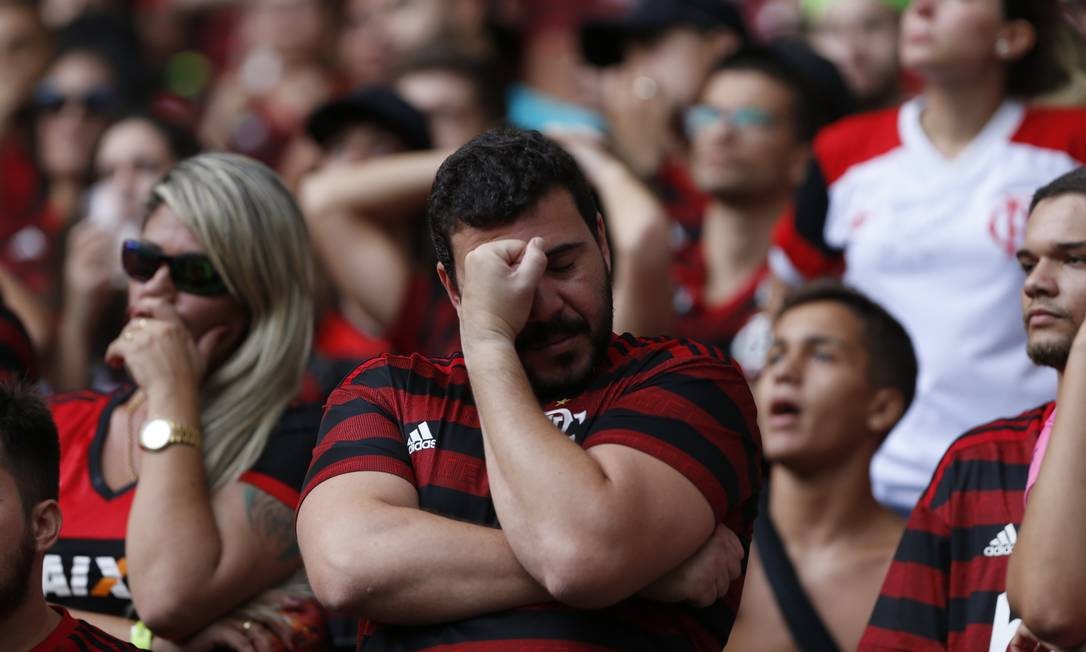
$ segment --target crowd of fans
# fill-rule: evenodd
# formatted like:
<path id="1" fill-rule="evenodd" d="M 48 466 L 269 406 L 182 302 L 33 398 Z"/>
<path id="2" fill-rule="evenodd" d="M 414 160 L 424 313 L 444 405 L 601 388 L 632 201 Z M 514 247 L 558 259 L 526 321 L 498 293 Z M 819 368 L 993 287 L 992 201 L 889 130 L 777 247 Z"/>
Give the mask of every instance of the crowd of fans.
<path id="1" fill-rule="evenodd" d="M 1078 552 L 1086 516 L 1083 421 L 1086 215 L 1086 3 L 1082 0 L 0 0 L 0 436 L 0 647 L 7 649 L 307 650 L 364 649 L 1064 650 L 1086 647 L 1085 566 Z M 534 276 L 527 294 L 515 291 L 518 269 Z"/>

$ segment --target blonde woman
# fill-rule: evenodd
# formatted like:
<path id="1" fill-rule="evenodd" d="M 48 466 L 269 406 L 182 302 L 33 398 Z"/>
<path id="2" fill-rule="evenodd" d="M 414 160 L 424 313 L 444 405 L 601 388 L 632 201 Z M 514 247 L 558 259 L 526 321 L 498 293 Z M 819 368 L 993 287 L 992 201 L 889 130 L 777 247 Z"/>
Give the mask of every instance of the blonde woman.
<path id="1" fill-rule="evenodd" d="M 46 598 L 80 612 L 79 616 L 118 636 L 133 637 L 139 643 L 209 639 L 208 628 L 212 623 L 215 640 L 241 650 L 283 628 L 272 618 L 251 618 L 254 597 L 283 584 L 300 569 L 293 527 L 293 510 L 315 438 L 320 410 L 289 406 L 298 392 L 312 334 L 312 263 L 302 216 L 287 190 L 269 168 L 233 154 L 205 154 L 180 162 L 155 187 L 140 237 L 122 244 L 123 264 L 129 278 L 127 325 L 106 351 L 109 364 L 126 367 L 134 384 L 110 394 L 84 392 L 56 397 L 51 404 L 61 437 L 62 459 L 60 504 L 65 518 L 59 541 L 46 561 Z"/>

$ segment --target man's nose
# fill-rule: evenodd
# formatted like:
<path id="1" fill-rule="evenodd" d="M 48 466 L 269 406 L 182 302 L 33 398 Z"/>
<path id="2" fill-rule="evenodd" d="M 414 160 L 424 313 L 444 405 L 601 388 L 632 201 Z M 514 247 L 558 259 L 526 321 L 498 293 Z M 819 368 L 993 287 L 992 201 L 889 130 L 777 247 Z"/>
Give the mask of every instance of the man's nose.
<path id="1" fill-rule="evenodd" d="M 788 383 L 790 384 L 798 382 L 802 375 L 802 365 L 801 356 L 795 353 L 788 352 L 780 354 L 768 369 L 768 378 L 771 382 L 778 383 Z"/>
<path id="2" fill-rule="evenodd" d="M 1052 262 L 1042 259 L 1032 268 L 1026 278 L 1023 288 L 1024 293 L 1029 297 L 1033 298 L 1039 296 L 1055 296 L 1058 292 L 1058 285 L 1055 279 L 1055 270 Z"/>
<path id="3" fill-rule="evenodd" d="M 532 307 L 528 321 L 545 323 L 555 318 L 563 311 L 564 301 L 560 295 L 544 275 L 537 287 L 534 295 Z"/>

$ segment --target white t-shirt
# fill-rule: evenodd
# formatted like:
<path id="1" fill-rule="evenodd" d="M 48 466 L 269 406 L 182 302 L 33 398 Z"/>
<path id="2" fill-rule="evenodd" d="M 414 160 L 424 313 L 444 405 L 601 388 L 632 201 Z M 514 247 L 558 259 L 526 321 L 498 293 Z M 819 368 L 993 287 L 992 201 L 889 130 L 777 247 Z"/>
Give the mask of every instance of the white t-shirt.
<path id="1" fill-rule="evenodd" d="M 858 116 L 830 126 L 816 138 L 814 161 L 794 207 L 779 224 L 770 261 L 776 276 L 793 283 L 828 274 L 843 273 L 844 281 L 880 303 L 903 324 L 913 340 L 920 366 L 916 399 L 872 462 L 872 482 L 877 499 L 897 509 L 911 509 L 952 439 L 975 425 L 1054 399 L 1056 372 L 1033 365 L 1026 355 L 1026 336 L 1019 308 L 1024 277 L 1014 256 L 1023 238 L 1029 203 L 1034 190 L 1086 161 L 1086 110 L 1026 108 L 1018 102 L 1006 101 L 968 148 L 950 161 L 933 147 L 920 125 L 922 97 L 897 109 Z"/>

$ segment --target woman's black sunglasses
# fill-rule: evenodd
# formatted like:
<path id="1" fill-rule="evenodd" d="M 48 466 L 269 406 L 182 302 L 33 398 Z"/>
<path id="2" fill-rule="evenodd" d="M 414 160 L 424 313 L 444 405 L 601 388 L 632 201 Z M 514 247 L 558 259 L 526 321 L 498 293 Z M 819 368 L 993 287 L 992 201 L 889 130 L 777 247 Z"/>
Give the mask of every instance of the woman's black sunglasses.
<path id="1" fill-rule="evenodd" d="M 122 247 L 122 265 L 129 277 L 142 282 L 150 280 L 162 265 L 166 263 L 174 287 L 179 291 L 204 296 L 218 296 L 228 292 L 225 284 L 208 257 L 200 254 L 182 254 L 175 256 L 167 256 L 157 247 L 149 243 L 129 239 L 124 241 Z"/>

